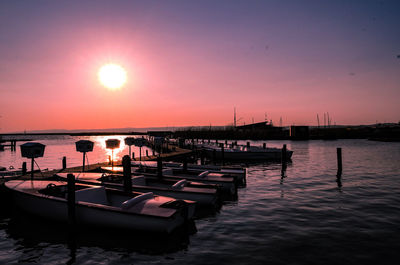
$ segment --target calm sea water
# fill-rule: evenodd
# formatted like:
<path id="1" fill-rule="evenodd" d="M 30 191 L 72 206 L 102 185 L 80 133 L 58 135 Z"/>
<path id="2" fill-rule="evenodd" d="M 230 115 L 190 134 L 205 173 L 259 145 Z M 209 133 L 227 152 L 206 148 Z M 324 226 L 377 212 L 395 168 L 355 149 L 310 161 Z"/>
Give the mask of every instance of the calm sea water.
<path id="1" fill-rule="evenodd" d="M 268 141 L 268 146 L 281 147 L 284 143 L 295 152 L 283 178 L 279 164 L 264 163 L 248 165 L 247 187 L 239 190 L 238 201 L 225 204 L 219 213 L 196 221 L 197 233 L 186 238 L 162 239 L 136 235 L 112 235 L 104 231 L 80 231 L 80 238 L 75 249 L 69 243 L 65 228 L 43 222 L 14 217 L 2 211 L 0 219 L 0 263 L 64 264 L 69 262 L 75 264 L 351 264 L 397 264 L 400 257 L 400 149 L 400 143 L 387 143 L 362 140 L 339 140 L 335 141 Z M 37 159 L 41 168 L 60 168 L 62 155 L 68 156 L 68 165 L 80 165 L 82 156 L 75 152 L 73 143 L 79 138 L 62 138 L 42 140 L 47 146 L 45 158 Z M 4 166 L 12 165 L 17 166 L 22 162 L 18 154 L 7 150 L 0 153 L 0 164 Z M 336 177 L 336 147 L 343 147 L 343 173 L 340 186 Z M 98 143 L 94 152 L 89 154 L 90 163 L 107 160 L 108 152 Z M 91 137 L 96 141 L 104 141 L 99 137 Z M 261 146 L 263 142 L 251 142 Z M 118 156 L 127 152 L 125 148 Z"/>

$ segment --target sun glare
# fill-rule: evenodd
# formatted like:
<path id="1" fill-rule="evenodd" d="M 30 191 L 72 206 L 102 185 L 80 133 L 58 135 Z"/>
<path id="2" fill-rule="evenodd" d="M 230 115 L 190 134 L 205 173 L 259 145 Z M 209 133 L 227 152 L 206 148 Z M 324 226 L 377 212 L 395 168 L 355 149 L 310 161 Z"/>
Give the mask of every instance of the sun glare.
<path id="1" fill-rule="evenodd" d="M 127 78 L 126 71 L 120 65 L 114 64 L 108 64 L 101 67 L 98 73 L 98 77 L 101 84 L 108 88 L 112 90 L 115 90 L 121 88 L 126 82 Z"/>

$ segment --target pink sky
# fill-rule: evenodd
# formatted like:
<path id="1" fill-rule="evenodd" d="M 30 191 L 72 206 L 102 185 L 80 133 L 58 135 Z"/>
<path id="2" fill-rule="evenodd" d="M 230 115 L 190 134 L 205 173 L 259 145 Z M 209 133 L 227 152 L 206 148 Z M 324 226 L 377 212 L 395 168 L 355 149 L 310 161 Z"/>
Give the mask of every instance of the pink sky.
<path id="1" fill-rule="evenodd" d="M 391 20 L 390 6 L 380 11 L 370 6 L 365 10 L 338 6 L 330 7 L 330 15 L 318 9 L 303 12 L 314 12 L 311 17 L 297 13 L 295 4 L 286 9 L 278 4 L 260 11 L 258 5 L 246 4 L 249 14 L 241 12 L 241 7 L 217 7 L 227 13 L 212 12 L 208 9 L 183 5 L 178 7 L 140 4 L 139 6 L 117 5 L 110 11 L 99 1 L 99 6 L 90 12 L 78 5 L 60 6 L 56 4 L 27 9 L 21 4 L 2 3 L 0 14 L 0 34 L 3 40 L 0 45 L 0 133 L 28 130 L 62 129 L 94 129 L 128 127 L 227 125 L 233 123 L 233 108 L 236 107 L 239 124 L 264 120 L 265 114 L 278 125 L 281 116 L 284 125 L 299 124 L 315 125 L 317 112 L 322 124 L 324 111 L 329 113 L 336 124 L 369 124 L 377 122 L 400 122 L 400 108 L 397 101 L 400 96 L 400 59 L 396 58 L 400 45 L 397 23 Z M 96 78 L 99 67 L 111 61 L 127 69 L 128 83 L 119 91 L 111 91 L 103 87 Z M 24 16 L 16 17 L 20 12 L 27 12 Z M 336 19 L 340 13 L 345 19 Z M 281 18 L 283 13 L 291 18 Z"/>

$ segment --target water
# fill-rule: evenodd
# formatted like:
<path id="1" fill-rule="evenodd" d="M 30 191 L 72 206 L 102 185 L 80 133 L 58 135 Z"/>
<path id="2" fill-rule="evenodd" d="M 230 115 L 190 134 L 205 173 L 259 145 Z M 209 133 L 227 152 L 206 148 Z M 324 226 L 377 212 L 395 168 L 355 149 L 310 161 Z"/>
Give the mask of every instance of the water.
<path id="1" fill-rule="evenodd" d="M 400 143 L 387 143 L 362 140 L 339 140 L 335 141 L 269 141 L 268 145 L 278 147 L 285 143 L 294 153 L 285 175 L 281 176 L 280 164 L 249 164 L 247 187 L 239 190 L 239 201 L 225 204 L 216 215 L 196 221 L 197 233 L 182 241 L 175 242 L 154 240 L 155 249 L 145 245 L 153 239 L 144 240 L 142 249 L 136 235 L 109 237 L 98 231 L 83 235 L 74 253 L 68 243 L 68 236 L 62 227 L 51 227 L 47 224 L 15 221 L 15 217 L 4 215 L 0 218 L 0 264 L 13 263 L 63 264 L 70 262 L 77 264 L 279 264 L 396 264 L 399 257 L 398 250 L 400 246 Z M 340 188 L 336 176 L 336 147 L 343 147 L 343 172 Z M 77 138 L 52 140 L 57 145 L 70 149 L 64 153 L 72 163 L 75 151 L 68 147 Z M 45 154 L 54 158 L 41 161 L 38 165 L 51 168 L 60 164 L 59 158 L 61 154 L 51 154 L 50 144 Z M 7 149 L 0 157 L 1 164 L 14 155 Z M 105 159 L 106 154 L 98 150 L 98 157 L 91 153 L 90 160 Z M 176 244 L 177 247 L 166 249 L 162 246 Z M 78 165 L 81 158 L 78 153 L 75 160 Z M 262 141 L 251 143 L 262 145 Z"/>

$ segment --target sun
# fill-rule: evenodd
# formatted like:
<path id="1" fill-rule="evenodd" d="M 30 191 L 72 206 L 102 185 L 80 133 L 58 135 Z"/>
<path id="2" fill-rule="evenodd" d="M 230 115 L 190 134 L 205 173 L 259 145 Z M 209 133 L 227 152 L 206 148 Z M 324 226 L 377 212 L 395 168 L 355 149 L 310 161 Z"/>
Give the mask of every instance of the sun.
<path id="1" fill-rule="evenodd" d="M 106 64 L 99 69 L 98 76 L 100 83 L 106 87 L 112 90 L 115 90 L 120 88 L 125 84 L 127 80 L 127 76 L 126 72 L 122 66 L 115 64 Z"/>

